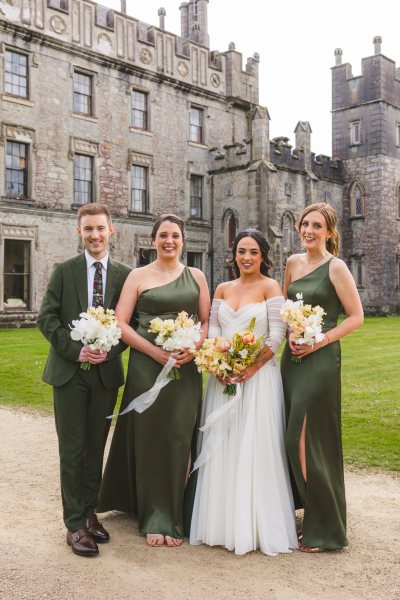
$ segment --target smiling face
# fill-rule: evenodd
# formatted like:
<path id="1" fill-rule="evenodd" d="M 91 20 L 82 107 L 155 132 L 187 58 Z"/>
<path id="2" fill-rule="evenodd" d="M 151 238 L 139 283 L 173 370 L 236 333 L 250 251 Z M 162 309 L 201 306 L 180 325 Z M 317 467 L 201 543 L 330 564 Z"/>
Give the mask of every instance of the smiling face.
<path id="1" fill-rule="evenodd" d="M 259 246 L 256 240 L 249 236 L 241 238 L 239 241 L 236 249 L 235 260 L 241 274 L 251 274 L 260 272 L 260 269 L 262 261 L 262 254 Z"/>
<path id="2" fill-rule="evenodd" d="M 106 215 L 102 214 L 96 214 L 94 215 L 83 215 L 80 220 L 80 224 L 77 228 L 77 232 L 81 236 L 84 246 L 91 256 L 97 260 L 101 260 L 106 254 L 108 250 L 109 239 L 114 230 L 113 225 L 109 223 Z"/>
<path id="3" fill-rule="evenodd" d="M 311 211 L 305 216 L 300 225 L 300 233 L 302 244 L 306 250 L 323 252 L 326 247 L 326 240 L 331 237 L 331 233 L 328 229 L 327 223 L 325 217 L 319 211 Z"/>
<path id="4" fill-rule="evenodd" d="M 154 241 L 156 251 L 159 258 L 167 259 L 178 258 L 182 249 L 183 243 L 183 239 L 181 230 L 177 223 L 166 220 L 159 225 Z"/>

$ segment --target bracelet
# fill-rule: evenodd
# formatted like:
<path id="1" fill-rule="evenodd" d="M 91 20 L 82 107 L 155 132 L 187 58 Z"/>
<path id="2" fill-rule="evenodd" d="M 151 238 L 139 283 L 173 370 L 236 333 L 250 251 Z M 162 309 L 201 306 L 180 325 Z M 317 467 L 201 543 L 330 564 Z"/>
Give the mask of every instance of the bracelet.
<path id="1" fill-rule="evenodd" d="M 330 342 L 330 340 L 328 334 L 328 333 L 326 333 L 324 334 L 326 339 L 327 339 L 327 344 L 331 343 Z"/>

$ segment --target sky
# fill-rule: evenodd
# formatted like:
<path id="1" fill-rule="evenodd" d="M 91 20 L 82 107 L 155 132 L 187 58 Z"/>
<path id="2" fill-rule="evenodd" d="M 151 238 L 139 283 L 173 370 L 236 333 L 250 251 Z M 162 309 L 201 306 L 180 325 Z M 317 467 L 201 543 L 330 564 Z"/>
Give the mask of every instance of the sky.
<path id="1" fill-rule="evenodd" d="M 226 51 L 230 42 L 235 42 L 237 51 L 243 53 L 243 69 L 248 58 L 258 51 L 261 60 L 259 75 L 260 82 L 259 99 L 260 104 L 267 107 L 271 118 L 270 137 L 286 136 L 294 144 L 294 130 L 298 121 L 309 121 L 312 129 L 311 148 L 317 154 L 331 155 L 331 67 L 335 65 L 334 48 L 343 49 L 342 63 L 351 63 L 353 76 L 361 75 L 361 59 L 374 54 L 373 38 L 378 35 L 382 37 L 382 53 L 393 60 L 400 66 L 400 40 L 398 35 L 400 11 L 400 5 L 392 0 L 371 1 L 367 0 L 306 0 L 300 1 L 288 0 L 269 2 L 265 0 L 210 0 L 208 6 L 208 25 L 211 50 Z M 152 25 L 159 25 L 158 10 L 162 5 L 166 10 L 165 29 L 180 35 L 180 0 L 127 0 L 127 14 Z M 119 0 L 102 0 L 98 3 L 120 10 Z"/>

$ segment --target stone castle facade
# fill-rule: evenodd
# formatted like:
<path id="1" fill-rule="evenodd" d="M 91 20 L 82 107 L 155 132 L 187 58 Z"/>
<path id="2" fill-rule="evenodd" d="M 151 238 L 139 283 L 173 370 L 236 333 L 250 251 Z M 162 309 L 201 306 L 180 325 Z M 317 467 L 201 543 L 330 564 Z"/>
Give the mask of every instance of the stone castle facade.
<path id="1" fill-rule="evenodd" d="M 294 149 L 285 137 L 269 139 L 269 111 L 258 104 L 259 60 L 257 53 L 244 64 L 233 43 L 226 52 L 210 52 L 207 28 L 207 0 L 192 0 L 181 4 L 181 37 L 165 31 L 165 9 L 159 9 L 159 27 L 151 26 L 121 12 L 105 8 L 89 0 L 0 0 L 0 97 L 0 321 L 4 324 L 34 322 L 53 264 L 81 250 L 75 230 L 77 209 L 82 202 L 98 201 L 109 205 L 116 227 L 112 250 L 114 257 L 136 267 L 152 260 L 149 234 L 155 214 L 172 210 L 186 219 L 188 234 L 183 260 L 204 270 L 212 289 L 231 275 L 226 263 L 233 236 L 242 228 L 257 227 L 267 235 L 272 247 L 275 266 L 274 276 L 281 281 L 287 256 L 300 249 L 294 223 L 304 206 L 314 201 L 329 201 L 338 211 L 343 239 L 342 255 L 353 272 L 367 313 L 394 313 L 399 311 L 400 149 L 400 76 L 393 62 L 381 54 L 379 37 L 375 39 L 375 55 L 364 59 L 362 77 L 352 78 L 350 65 L 341 64 L 341 50 L 336 50 L 336 65 L 333 70 L 333 158 L 311 153 L 309 122 L 297 123 Z"/>

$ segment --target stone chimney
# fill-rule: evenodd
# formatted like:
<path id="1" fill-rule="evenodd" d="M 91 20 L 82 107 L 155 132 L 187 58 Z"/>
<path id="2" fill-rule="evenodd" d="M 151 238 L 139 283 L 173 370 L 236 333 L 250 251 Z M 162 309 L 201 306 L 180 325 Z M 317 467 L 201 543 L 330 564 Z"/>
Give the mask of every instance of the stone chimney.
<path id="1" fill-rule="evenodd" d="M 159 21 L 159 28 L 164 30 L 165 28 L 165 20 L 166 12 L 165 8 L 161 7 L 160 7 L 158 11 Z"/>
<path id="2" fill-rule="evenodd" d="M 373 38 L 374 50 L 374 54 L 376 55 L 381 54 L 381 50 L 382 38 L 381 36 L 376 36 Z"/>
<path id="3" fill-rule="evenodd" d="M 209 48 L 209 41 L 207 15 L 207 5 L 210 0 L 189 0 L 189 2 L 185 2 L 180 5 L 181 17 L 181 37 L 185 39 L 189 39 Z"/>
<path id="4" fill-rule="evenodd" d="M 270 117 L 267 109 L 257 105 L 252 114 L 251 126 L 252 130 L 252 152 L 251 161 L 255 161 L 263 160 L 270 161 L 270 156 L 269 124 Z"/>
<path id="5" fill-rule="evenodd" d="M 304 155 L 305 167 L 307 170 L 311 170 L 311 134 L 312 132 L 310 124 L 308 121 L 299 121 L 295 129 L 295 145 L 296 149 L 302 149 Z"/>
<path id="6" fill-rule="evenodd" d="M 120 0 L 121 12 L 123 14 L 127 14 L 127 11 L 126 0 Z"/>
<path id="7" fill-rule="evenodd" d="M 341 48 L 337 48 L 334 50 L 335 60 L 335 65 L 338 66 L 342 64 L 342 58 L 343 52 Z"/>

